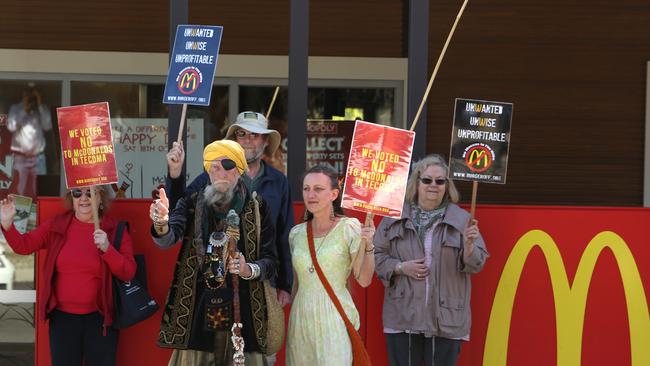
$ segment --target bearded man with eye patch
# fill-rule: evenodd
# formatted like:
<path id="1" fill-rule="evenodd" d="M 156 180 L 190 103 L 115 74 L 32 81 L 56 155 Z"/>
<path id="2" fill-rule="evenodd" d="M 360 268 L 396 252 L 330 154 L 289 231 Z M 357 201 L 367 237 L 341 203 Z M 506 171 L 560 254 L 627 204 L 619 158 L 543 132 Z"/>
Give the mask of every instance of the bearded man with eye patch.
<path id="1" fill-rule="evenodd" d="M 275 242 L 279 260 L 278 275 L 269 282 L 276 291 L 277 299 L 282 308 L 291 302 L 291 293 L 293 285 L 293 273 L 291 255 L 288 240 L 289 233 L 294 224 L 294 216 L 288 180 L 284 174 L 263 160 L 263 156 L 274 156 L 281 142 L 281 136 L 279 132 L 269 128 L 269 120 L 260 113 L 250 111 L 240 112 L 233 124 L 228 127 L 225 139 L 236 141 L 244 149 L 248 170 L 242 178 L 250 192 L 256 191 L 268 204 L 271 219 L 276 231 Z M 166 157 L 169 170 L 166 186 L 171 208 L 175 208 L 175 202 L 185 195 L 190 195 L 209 183 L 209 176 L 207 171 L 192 181 L 186 189 L 183 185 L 183 181 L 180 177 L 185 154 L 182 143 L 175 142 Z M 273 360 L 269 358 L 269 363 L 273 365 Z"/>
<path id="2" fill-rule="evenodd" d="M 236 142 L 229 140 L 218 140 L 206 146 L 203 155 L 203 165 L 211 181 L 199 190 L 180 199 L 172 211 L 165 190 L 161 187 L 158 199 L 151 204 L 149 213 L 153 223 L 151 232 L 154 243 L 162 248 L 168 248 L 183 240 L 162 319 L 158 340 L 158 346 L 175 349 L 168 365 L 229 365 L 234 351 L 230 338 L 234 317 L 232 276 L 239 276 L 240 313 L 247 365 L 263 365 L 267 346 L 266 333 L 267 326 L 266 305 L 262 282 L 274 277 L 277 271 L 278 259 L 275 243 L 275 229 L 269 217 L 269 207 L 262 199 L 248 189 L 242 178 L 248 168 L 244 149 Z M 229 213 L 236 214 L 239 233 L 237 240 L 238 253 L 235 259 L 226 260 L 224 252 L 228 237 L 223 234 L 232 223 Z"/>

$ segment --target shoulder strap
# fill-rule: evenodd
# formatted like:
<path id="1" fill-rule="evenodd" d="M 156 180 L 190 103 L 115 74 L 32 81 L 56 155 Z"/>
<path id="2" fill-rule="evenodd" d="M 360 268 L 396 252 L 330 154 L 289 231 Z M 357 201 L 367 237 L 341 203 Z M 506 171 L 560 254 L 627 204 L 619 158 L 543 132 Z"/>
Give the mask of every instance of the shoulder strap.
<path id="1" fill-rule="evenodd" d="M 371 366 L 371 361 L 369 355 L 365 347 L 362 339 L 347 316 L 341 304 L 328 281 L 324 275 L 320 266 L 317 261 L 316 252 L 314 244 L 313 229 L 310 221 L 306 221 L 307 229 L 308 245 L 312 262 L 318 276 L 330 298 L 338 311 L 343 320 L 351 342 L 353 358 L 352 366 Z"/>
<path id="2" fill-rule="evenodd" d="M 117 226 L 115 238 L 114 242 L 114 246 L 117 251 L 119 251 L 123 234 L 125 228 L 125 226 L 128 231 L 129 226 L 128 222 L 123 221 L 119 221 Z"/>

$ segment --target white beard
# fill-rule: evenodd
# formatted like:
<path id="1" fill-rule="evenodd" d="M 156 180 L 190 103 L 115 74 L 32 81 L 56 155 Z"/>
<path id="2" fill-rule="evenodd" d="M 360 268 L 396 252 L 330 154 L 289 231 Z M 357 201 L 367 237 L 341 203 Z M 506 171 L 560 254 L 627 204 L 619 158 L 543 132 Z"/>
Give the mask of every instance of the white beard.
<path id="1" fill-rule="evenodd" d="M 234 196 L 234 192 L 236 185 L 229 186 L 227 182 L 219 181 L 212 184 L 208 185 L 204 191 L 204 198 L 206 202 L 210 205 L 224 206 L 229 203 L 230 203 Z"/>

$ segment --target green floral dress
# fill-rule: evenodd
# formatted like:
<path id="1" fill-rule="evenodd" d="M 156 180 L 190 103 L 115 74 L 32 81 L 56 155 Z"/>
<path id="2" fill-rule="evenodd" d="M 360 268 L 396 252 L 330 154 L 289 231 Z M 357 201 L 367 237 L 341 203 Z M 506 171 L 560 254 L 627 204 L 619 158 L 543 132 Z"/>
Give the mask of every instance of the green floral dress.
<path id="1" fill-rule="evenodd" d="M 287 365 L 292 366 L 336 365 L 340 366 L 351 365 L 352 361 L 351 344 L 343 320 L 325 290 L 317 274 L 313 269 L 307 241 L 306 224 L 302 223 L 291 230 L 289 237 L 293 265 L 299 284 L 298 291 L 291 307 L 287 340 Z M 352 269 L 352 262 L 360 245 L 361 223 L 355 218 L 342 217 L 324 238 L 314 238 L 318 262 L 353 325 L 359 329 L 359 315 L 347 287 L 348 279 Z"/>

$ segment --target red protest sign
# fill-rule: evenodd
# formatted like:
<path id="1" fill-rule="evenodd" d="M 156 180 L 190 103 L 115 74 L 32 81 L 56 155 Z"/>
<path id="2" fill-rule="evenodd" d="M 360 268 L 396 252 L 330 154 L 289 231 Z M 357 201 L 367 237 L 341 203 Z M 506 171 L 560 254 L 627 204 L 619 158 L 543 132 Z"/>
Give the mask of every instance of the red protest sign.
<path id="1" fill-rule="evenodd" d="M 109 106 L 107 102 L 65 107 L 57 108 L 59 131 L 67 185 L 68 189 L 79 187 L 103 184 L 117 183 L 118 179 L 113 146 L 109 110 Z"/>
<path id="2" fill-rule="evenodd" d="M 369 213 L 392 217 L 401 217 L 415 134 L 414 132 L 361 121 L 357 121 L 351 147 L 342 199 L 342 207 Z"/>

